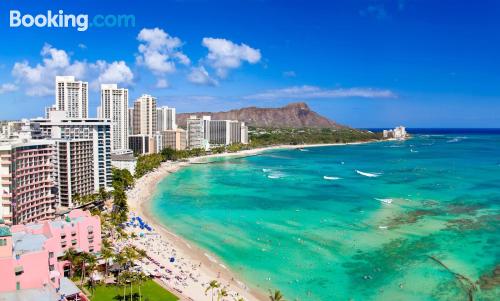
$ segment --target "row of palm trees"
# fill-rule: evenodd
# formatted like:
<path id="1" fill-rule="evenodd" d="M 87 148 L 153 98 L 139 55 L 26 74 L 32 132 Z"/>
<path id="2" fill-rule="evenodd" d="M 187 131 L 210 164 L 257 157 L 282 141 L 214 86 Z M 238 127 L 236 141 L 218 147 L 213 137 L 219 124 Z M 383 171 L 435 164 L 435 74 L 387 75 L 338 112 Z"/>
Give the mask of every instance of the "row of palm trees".
<path id="1" fill-rule="evenodd" d="M 216 280 L 213 280 L 208 283 L 207 289 L 206 287 L 205 294 L 207 294 L 210 290 L 211 292 L 211 300 L 213 301 L 214 299 L 214 291 L 217 290 L 217 301 L 220 301 L 222 297 L 226 297 L 228 296 L 228 292 L 225 288 L 221 288 L 221 284 Z M 280 291 L 279 290 L 271 291 L 270 289 L 269 294 L 269 300 L 272 301 L 286 301 L 284 297 Z M 243 297 L 238 299 L 235 299 L 235 301 L 244 301 Z"/>
<path id="2" fill-rule="evenodd" d="M 109 276 L 109 267 L 111 260 L 119 266 L 119 270 L 116 282 L 118 286 L 123 286 L 124 291 L 123 300 L 125 300 L 125 290 L 126 286 L 130 285 L 130 296 L 133 297 L 133 286 L 137 284 L 139 287 L 139 298 L 142 299 L 142 295 L 140 290 L 142 283 L 147 280 L 147 276 L 141 272 L 130 270 L 134 266 L 134 262 L 146 256 L 146 251 L 130 246 L 124 247 L 120 252 L 116 253 L 112 250 L 108 241 L 104 238 L 100 258 L 104 260 L 104 279 L 106 280 Z M 97 258 L 95 254 L 84 252 L 78 252 L 71 248 L 66 250 L 62 258 L 70 263 L 70 278 L 74 278 L 75 272 L 78 272 L 81 278 L 79 286 L 83 287 L 85 278 L 89 278 L 88 286 L 93 290 L 95 289 L 95 283 L 92 274 L 98 269 Z"/>

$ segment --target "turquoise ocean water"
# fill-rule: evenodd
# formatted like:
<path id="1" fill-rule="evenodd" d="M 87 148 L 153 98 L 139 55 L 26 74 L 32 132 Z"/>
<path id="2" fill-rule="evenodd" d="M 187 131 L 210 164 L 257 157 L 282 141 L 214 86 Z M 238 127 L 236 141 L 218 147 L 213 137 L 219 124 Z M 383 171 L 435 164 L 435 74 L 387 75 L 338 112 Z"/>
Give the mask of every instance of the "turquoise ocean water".
<path id="1" fill-rule="evenodd" d="M 304 150 L 283 150 L 264 153 L 258 156 L 236 159 L 220 159 L 213 163 L 193 165 L 165 178 L 158 186 L 151 208 L 153 214 L 168 227 L 184 237 L 215 254 L 246 281 L 263 290 L 279 288 L 289 300 L 467 300 L 468 281 L 457 279 L 455 272 L 475 283 L 474 300 L 500 300 L 500 134 L 448 134 L 416 135 L 413 139 L 403 142 L 384 142 L 359 145 L 311 148 Z M 449 270 L 430 257 L 442 262 Z"/>

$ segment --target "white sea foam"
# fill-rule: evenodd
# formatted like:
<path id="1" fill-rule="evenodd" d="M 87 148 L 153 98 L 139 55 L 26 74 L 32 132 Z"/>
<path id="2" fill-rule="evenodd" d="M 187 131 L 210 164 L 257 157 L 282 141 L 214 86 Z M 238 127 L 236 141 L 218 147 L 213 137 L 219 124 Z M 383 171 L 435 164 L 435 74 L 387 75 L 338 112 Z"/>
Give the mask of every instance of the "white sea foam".
<path id="1" fill-rule="evenodd" d="M 393 201 L 393 199 L 389 198 L 374 198 L 377 200 L 383 203 L 387 204 L 391 204 Z"/>
<path id="2" fill-rule="evenodd" d="M 264 168 L 261 170 L 265 173 L 269 172 L 272 170 L 270 169 Z"/>
<path id="3" fill-rule="evenodd" d="M 338 177 L 328 176 L 324 176 L 322 177 L 326 180 L 338 180 L 342 178 Z"/>
<path id="4" fill-rule="evenodd" d="M 357 170 L 355 170 L 358 174 L 368 177 L 378 177 L 382 174 L 380 173 L 370 173 Z"/>
<path id="5" fill-rule="evenodd" d="M 208 254 L 206 253 L 203 254 L 212 262 L 215 263 L 217 263 L 217 260 Z"/>
<path id="6" fill-rule="evenodd" d="M 412 149 L 410 149 L 410 152 L 414 153 L 418 153 L 419 151 Z"/>
<path id="7" fill-rule="evenodd" d="M 468 138 L 464 136 L 458 136 L 460 137 L 456 137 L 451 139 L 446 142 L 448 143 L 456 143 L 466 139 Z"/>
<path id="8" fill-rule="evenodd" d="M 380 226 L 377 228 L 384 230 L 388 228 L 387 226 Z"/>

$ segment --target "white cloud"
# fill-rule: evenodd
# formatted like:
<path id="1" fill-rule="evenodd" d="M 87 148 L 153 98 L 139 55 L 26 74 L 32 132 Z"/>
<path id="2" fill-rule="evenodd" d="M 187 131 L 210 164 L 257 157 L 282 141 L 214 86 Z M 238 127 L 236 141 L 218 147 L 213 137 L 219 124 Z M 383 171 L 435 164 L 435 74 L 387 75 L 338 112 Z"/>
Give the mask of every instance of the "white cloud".
<path id="1" fill-rule="evenodd" d="M 104 61 L 100 60 L 96 62 L 95 66 L 98 70 L 100 74 L 97 79 L 98 84 L 106 83 L 123 84 L 128 85 L 132 84 L 134 76 L 131 70 L 124 61 L 115 61 L 110 64 Z"/>
<path id="2" fill-rule="evenodd" d="M 296 75 L 295 71 L 291 71 L 293 70 L 289 71 L 285 71 L 283 72 L 283 76 L 286 77 L 290 78 L 292 77 L 296 77 Z"/>
<path id="3" fill-rule="evenodd" d="M 71 62 L 68 54 L 63 50 L 57 49 L 48 44 L 45 44 L 40 53 L 42 57 L 42 62 L 32 66 L 26 61 L 16 62 L 13 67 L 12 74 L 17 83 L 23 83 L 26 87 L 26 94 L 33 96 L 45 96 L 53 94 L 54 84 L 54 79 L 56 75 L 74 75 L 75 77 L 82 78 L 86 73 L 87 67 L 85 62 L 77 61 Z"/>
<path id="4" fill-rule="evenodd" d="M 0 94 L 2 94 L 16 91 L 18 88 L 15 84 L 9 83 L 5 83 L 0 85 Z"/>
<path id="5" fill-rule="evenodd" d="M 185 54 L 181 52 L 182 42 L 179 38 L 171 36 L 163 30 L 158 28 L 150 29 L 145 28 L 140 31 L 137 38 L 141 43 L 138 48 L 139 53 L 136 57 L 136 60 L 139 65 L 143 65 L 153 72 L 155 75 L 161 76 L 165 74 L 174 72 L 176 69 L 176 62 L 185 65 L 190 65 L 190 59 Z"/>
<path id="6" fill-rule="evenodd" d="M 162 78 L 158 79 L 158 80 L 156 84 L 156 88 L 168 88 L 170 86 L 168 81 L 166 79 Z"/>
<path id="7" fill-rule="evenodd" d="M 83 43 L 79 43 L 78 46 L 79 48 L 85 50 L 83 49 L 87 49 L 87 46 L 84 44 Z"/>
<path id="8" fill-rule="evenodd" d="M 207 70 L 202 66 L 198 67 L 194 67 L 192 68 L 190 73 L 188 76 L 188 80 L 191 82 L 195 84 L 202 85 L 209 85 L 214 86 L 218 85 L 218 81 L 212 78 L 211 78 Z"/>
<path id="9" fill-rule="evenodd" d="M 363 98 L 395 98 L 398 96 L 391 91 L 386 89 L 358 88 L 352 88 L 324 89 L 319 87 L 303 85 L 305 86 L 297 86 L 280 89 L 266 91 L 264 92 L 243 97 L 246 99 L 258 99 L 263 100 L 286 99 L 317 99 L 340 98 L 360 97 Z"/>
<path id="10" fill-rule="evenodd" d="M 30 96 L 46 96 L 53 95 L 54 91 L 54 84 L 55 76 L 60 75 L 64 76 L 67 75 L 75 76 L 78 80 L 94 79 L 90 86 L 97 89 L 99 83 L 131 84 L 133 80 L 133 74 L 124 61 L 116 61 L 111 63 L 101 60 L 94 63 L 89 63 L 85 61 L 72 60 L 69 54 L 64 50 L 58 49 L 46 43 L 40 53 L 42 57 L 42 62 L 33 66 L 27 61 L 16 62 L 12 69 L 12 74 L 16 82 L 25 88 L 25 93 Z"/>
<path id="11" fill-rule="evenodd" d="M 260 50 L 251 47 L 245 44 L 236 44 L 229 40 L 220 38 L 213 38 L 205 37 L 202 41 L 202 45 L 208 48 L 209 52 L 206 59 L 209 65 L 215 69 L 218 76 L 222 78 L 226 77 L 229 70 L 240 67 L 243 62 L 247 62 L 251 64 L 254 64 L 260 61 L 261 57 Z"/>

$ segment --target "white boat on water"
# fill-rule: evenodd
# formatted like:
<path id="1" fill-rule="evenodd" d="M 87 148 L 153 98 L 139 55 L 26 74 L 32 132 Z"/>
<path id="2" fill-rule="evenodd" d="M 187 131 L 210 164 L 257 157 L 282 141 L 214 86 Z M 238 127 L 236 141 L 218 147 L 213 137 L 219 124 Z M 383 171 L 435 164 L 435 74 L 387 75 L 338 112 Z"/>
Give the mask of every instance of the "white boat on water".
<path id="1" fill-rule="evenodd" d="M 340 177 L 326 176 L 322 177 L 326 180 L 337 180 L 341 179 Z"/>
<path id="2" fill-rule="evenodd" d="M 355 170 L 358 174 L 368 177 L 376 177 L 380 176 L 380 173 L 370 173 L 357 170 Z"/>
<path id="3" fill-rule="evenodd" d="M 389 198 L 374 198 L 377 200 L 383 203 L 390 204 L 393 202 L 393 199 Z"/>

